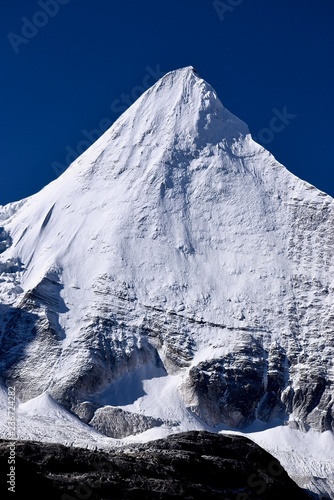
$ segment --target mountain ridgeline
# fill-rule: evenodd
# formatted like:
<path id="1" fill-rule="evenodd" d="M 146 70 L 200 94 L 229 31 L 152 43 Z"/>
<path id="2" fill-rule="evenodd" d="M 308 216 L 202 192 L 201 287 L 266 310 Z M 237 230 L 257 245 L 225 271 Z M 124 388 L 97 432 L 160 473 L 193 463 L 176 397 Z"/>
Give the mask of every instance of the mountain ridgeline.
<path id="1" fill-rule="evenodd" d="M 64 174 L 33 196 L 0 208 L 0 357 L 0 375 L 3 388 L 15 386 L 22 417 L 30 425 L 19 427 L 19 437 L 80 443 L 80 431 L 103 443 L 139 436 L 147 440 L 189 430 L 244 429 L 256 422 L 268 427 L 287 425 L 299 431 L 333 432 L 334 264 L 334 199 L 291 174 L 269 152 L 253 140 L 246 124 L 229 112 L 217 97 L 215 90 L 190 67 L 168 73 L 134 103 L 97 142 L 71 164 Z M 54 423 L 50 430 L 45 415 Z"/>

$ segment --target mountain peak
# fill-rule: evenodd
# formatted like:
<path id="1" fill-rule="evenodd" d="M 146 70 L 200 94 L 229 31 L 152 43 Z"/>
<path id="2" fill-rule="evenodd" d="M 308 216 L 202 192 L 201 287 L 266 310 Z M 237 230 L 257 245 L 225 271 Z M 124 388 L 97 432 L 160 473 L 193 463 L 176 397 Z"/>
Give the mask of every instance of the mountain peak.
<path id="1" fill-rule="evenodd" d="M 166 73 L 157 83 L 161 81 L 165 82 L 166 80 L 170 80 L 172 85 L 176 85 L 180 84 L 187 85 L 191 85 L 196 84 L 197 80 L 200 80 L 204 82 L 208 85 L 210 85 L 202 79 L 199 75 L 196 69 L 192 66 L 188 66 L 186 67 L 180 68 Z"/>
<path id="2" fill-rule="evenodd" d="M 216 144 L 225 139 L 235 138 L 249 133 L 247 125 L 227 110 L 219 99 L 215 90 L 210 84 L 200 77 L 194 67 L 188 66 L 168 73 L 163 77 L 137 101 L 129 111 L 136 111 L 141 105 L 145 108 L 152 106 L 159 112 L 160 120 L 155 114 L 154 125 L 161 123 L 165 133 L 171 135 L 190 136 L 196 140 L 200 138 L 201 144 L 205 141 L 210 144 Z"/>
<path id="3" fill-rule="evenodd" d="M 265 150 L 251 139 L 247 126 L 224 107 L 213 88 L 190 67 L 170 72 L 142 95 L 62 176 L 35 195 L 2 210 L 0 234 L 1 311 L 0 336 L 0 377 L 10 386 L 15 385 L 17 397 L 21 400 L 22 412 L 49 433 L 50 423 L 42 416 L 48 411 L 57 436 L 63 436 L 63 419 L 51 416 L 69 409 L 86 424 L 112 438 L 126 438 L 140 432 L 150 436 L 173 430 L 243 428 L 259 420 L 269 426 L 285 422 L 322 431 L 334 428 L 334 414 L 329 402 L 333 400 L 333 246 L 334 200 L 292 175 Z M 22 425 L 19 431 L 31 435 L 30 426 Z M 65 424 L 71 435 L 72 423 Z M 40 411 L 41 420 L 34 417 Z"/>
<path id="4" fill-rule="evenodd" d="M 237 140 L 250 134 L 246 124 L 227 110 L 219 99 L 216 92 L 211 85 L 201 78 L 191 65 L 168 73 L 164 76 L 142 95 L 131 107 L 127 109 L 108 131 L 81 156 L 74 164 L 81 163 L 88 158 L 97 157 L 101 154 L 107 155 L 109 148 L 128 148 L 129 143 L 138 150 L 142 149 L 144 154 L 154 143 L 159 144 L 158 153 L 172 149 L 177 142 L 177 149 L 192 154 L 196 149 L 205 147 L 210 145 L 214 147 L 221 143 L 230 144 Z"/>

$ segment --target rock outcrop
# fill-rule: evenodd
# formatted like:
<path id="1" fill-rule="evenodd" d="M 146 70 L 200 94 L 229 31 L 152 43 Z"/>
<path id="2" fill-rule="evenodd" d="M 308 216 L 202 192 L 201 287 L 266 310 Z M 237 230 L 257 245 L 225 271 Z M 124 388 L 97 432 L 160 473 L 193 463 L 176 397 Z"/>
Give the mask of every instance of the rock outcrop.
<path id="1" fill-rule="evenodd" d="M 16 492 L 12 496 L 19 500 L 26 500 L 29 491 L 37 491 L 39 496 L 51 500 L 78 500 L 83 498 L 94 500 L 126 499 L 163 500 L 180 498 L 198 500 L 206 499 L 233 500 L 282 500 L 282 498 L 292 498 L 296 500 L 305 500 L 310 497 L 291 480 L 277 460 L 252 442 L 243 437 L 217 435 L 204 432 L 188 432 L 142 445 L 133 446 L 108 453 L 34 442 L 16 442 L 16 468 L 15 472 Z M 5 480 L 9 442 L 0 441 L 1 494 L 1 498 L 11 498 Z"/>

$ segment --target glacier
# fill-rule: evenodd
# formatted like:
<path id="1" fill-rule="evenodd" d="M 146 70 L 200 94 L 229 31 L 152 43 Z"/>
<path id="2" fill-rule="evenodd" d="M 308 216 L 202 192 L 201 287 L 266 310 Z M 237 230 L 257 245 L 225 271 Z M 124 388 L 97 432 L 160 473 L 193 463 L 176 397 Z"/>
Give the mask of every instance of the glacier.
<path id="1" fill-rule="evenodd" d="M 61 176 L 32 197 L 0 207 L 0 392 L 1 437 L 6 437 L 6 387 L 15 386 L 18 402 L 18 438 L 106 448 L 133 442 L 147 441 L 192 429 L 245 434 L 278 458 L 292 478 L 300 485 L 328 499 L 334 496 L 333 328 L 334 324 L 334 200 L 328 195 L 293 175 L 264 148 L 253 140 L 247 126 L 224 107 L 213 88 L 191 67 L 169 72 L 137 100 L 88 150 L 75 160 Z"/>

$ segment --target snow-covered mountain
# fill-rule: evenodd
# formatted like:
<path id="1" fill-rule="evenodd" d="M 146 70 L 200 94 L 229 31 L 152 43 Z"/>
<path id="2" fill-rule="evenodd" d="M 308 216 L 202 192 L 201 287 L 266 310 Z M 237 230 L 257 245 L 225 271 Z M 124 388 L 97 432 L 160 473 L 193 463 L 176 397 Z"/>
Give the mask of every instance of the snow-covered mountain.
<path id="1" fill-rule="evenodd" d="M 0 300 L 2 411 L 6 409 L 6 387 L 15 386 L 18 399 L 18 437 L 107 446 L 125 441 L 150 439 L 189 429 L 234 430 L 268 429 L 250 436 L 282 460 L 289 473 L 301 483 L 324 492 L 334 490 L 332 457 L 334 453 L 333 366 L 334 334 L 334 199 L 291 174 L 265 149 L 253 141 L 246 125 L 224 108 L 213 88 L 190 67 L 169 73 L 140 97 L 95 144 L 79 157 L 64 174 L 35 195 L 0 208 Z"/>

